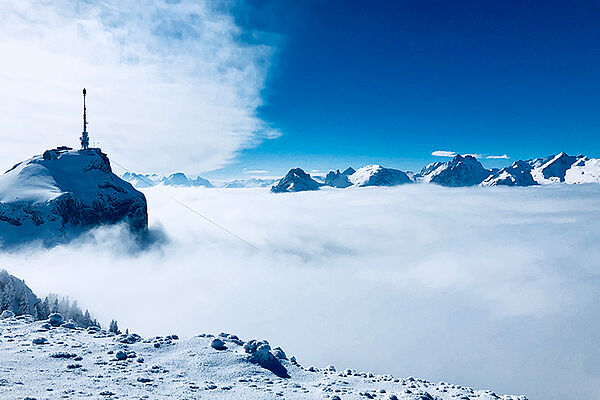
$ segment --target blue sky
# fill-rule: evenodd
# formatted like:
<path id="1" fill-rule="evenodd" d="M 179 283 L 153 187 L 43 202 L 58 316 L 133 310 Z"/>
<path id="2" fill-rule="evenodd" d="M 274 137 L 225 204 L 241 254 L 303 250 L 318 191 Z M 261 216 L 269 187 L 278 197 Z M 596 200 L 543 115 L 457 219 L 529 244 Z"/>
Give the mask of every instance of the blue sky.
<path id="1" fill-rule="evenodd" d="M 253 175 L 250 171 L 265 170 L 264 175 L 281 175 L 293 166 L 323 171 L 375 163 L 402 169 L 417 170 L 429 162 L 446 159 L 431 154 L 438 151 L 480 154 L 486 166 L 501 166 L 517 159 L 544 156 L 562 151 L 600 157 L 599 129 L 600 123 L 600 3 L 596 1 L 492 1 L 222 0 L 104 0 L 40 2 L 33 0 L 5 0 L 0 3 L 0 54 L 7 55 L 0 64 L 0 110 L 0 137 L 7 150 L 0 153 L 0 165 L 7 167 L 57 145 L 78 146 L 81 127 L 81 88 L 87 87 L 91 143 L 102 148 L 111 158 L 137 172 L 167 174 L 179 171 L 216 179 Z M 485 159 L 506 154 L 509 159 Z"/>
<path id="2" fill-rule="evenodd" d="M 232 7 L 235 18 L 250 40 L 265 40 L 278 49 L 262 93 L 265 104 L 257 110 L 260 117 L 283 134 L 239 155 L 238 161 L 221 172 L 249 169 L 280 173 L 295 165 L 310 169 L 342 168 L 374 162 L 405 169 L 417 169 L 426 163 L 441 159 L 431 155 L 432 151 L 441 150 L 488 155 L 508 155 L 510 160 L 485 160 L 486 165 L 499 167 L 515 159 L 543 156 L 561 151 L 599 156 L 600 94 L 600 3 L 589 1 L 461 1 L 323 1 L 254 0 Z"/>

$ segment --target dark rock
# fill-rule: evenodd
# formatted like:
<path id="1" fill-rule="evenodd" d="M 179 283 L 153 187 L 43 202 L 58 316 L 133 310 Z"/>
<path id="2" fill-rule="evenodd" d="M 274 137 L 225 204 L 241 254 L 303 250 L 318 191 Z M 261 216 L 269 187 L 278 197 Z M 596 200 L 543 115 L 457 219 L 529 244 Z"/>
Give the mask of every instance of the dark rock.
<path id="1" fill-rule="evenodd" d="M 227 347 L 223 341 L 220 339 L 217 338 L 213 339 L 211 343 L 211 347 L 217 350 L 223 350 L 227 349 Z"/>

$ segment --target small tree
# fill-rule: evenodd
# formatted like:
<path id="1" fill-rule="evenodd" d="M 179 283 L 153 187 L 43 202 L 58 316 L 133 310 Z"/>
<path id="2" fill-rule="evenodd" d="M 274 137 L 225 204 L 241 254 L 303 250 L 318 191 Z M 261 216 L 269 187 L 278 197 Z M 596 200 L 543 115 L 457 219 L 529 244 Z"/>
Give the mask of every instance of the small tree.
<path id="1" fill-rule="evenodd" d="M 119 334 L 121 333 L 118 327 L 118 325 L 117 321 L 113 319 L 110 323 L 109 328 L 109 332 L 116 333 L 114 334 Z"/>
<path id="2" fill-rule="evenodd" d="M 19 315 L 21 315 L 28 314 L 30 310 L 30 306 L 29 299 L 25 291 L 23 291 L 20 297 L 18 302 L 19 310 Z"/>
<path id="3" fill-rule="evenodd" d="M 51 313 L 59 313 L 59 302 L 58 298 L 55 298 L 54 302 L 51 308 Z"/>

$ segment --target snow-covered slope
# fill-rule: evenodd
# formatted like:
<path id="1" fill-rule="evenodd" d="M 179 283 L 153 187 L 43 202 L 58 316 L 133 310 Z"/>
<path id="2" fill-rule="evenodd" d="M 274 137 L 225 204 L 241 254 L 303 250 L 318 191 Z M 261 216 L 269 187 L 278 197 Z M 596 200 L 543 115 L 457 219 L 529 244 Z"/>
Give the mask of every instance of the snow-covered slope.
<path id="1" fill-rule="evenodd" d="M 349 178 L 352 185 L 360 187 L 367 186 L 393 186 L 412 182 L 408 175 L 402 171 L 394 169 L 385 168 L 379 165 L 367 165 L 354 172 Z"/>
<path id="2" fill-rule="evenodd" d="M 503 168 L 489 176 L 489 177 L 482 182 L 481 186 L 497 186 L 501 185 L 508 186 L 528 186 L 537 185 L 537 182 L 533 179 L 531 171 L 532 171 L 532 166 L 524 161 L 520 160 L 514 162 L 511 166 Z"/>
<path id="3" fill-rule="evenodd" d="M 292 169 L 275 185 L 271 187 L 271 192 L 276 193 L 290 192 L 309 191 L 318 190 L 321 185 L 311 178 L 312 177 L 300 168 L 297 167 Z"/>
<path id="4" fill-rule="evenodd" d="M 5 270 L 0 270 L 0 312 L 8 310 L 16 315 L 27 314 L 35 315 L 35 307 L 40 301 L 40 300 L 23 281 L 11 275 Z"/>
<path id="5" fill-rule="evenodd" d="M 438 162 L 430 164 L 422 169 L 418 176 L 418 180 L 422 182 L 438 184 L 444 186 L 458 187 L 463 186 L 473 186 L 481 183 L 492 174 L 492 171 L 484 168 L 482 164 L 474 157 L 469 155 L 456 155 L 452 160 L 442 163 Z"/>
<path id="6" fill-rule="evenodd" d="M 513 186 L 525 186 L 564 183 L 570 184 L 593 183 L 600 183 L 600 159 L 591 159 L 583 155 L 575 156 L 570 156 L 562 151 L 561 153 L 547 157 L 516 161 L 510 167 L 504 168 L 488 178 L 483 182 L 482 186 L 508 185 Z"/>
<path id="7" fill-rule="evenodd" d="M 579 158 L 565 173 L 564 182 L 570 184 L 593 183 L 600 183 L 600 159 L 590 159 L 584 156 Z"/>
<path id="8" fill-rule="evenodd" d="M 573 164 L 584 156 L 570 156 L 563 152 L 556 155 L 547 157 L 528 160 L 526 162 L 532 166 L 532 171 L 531 173 L 535 181 L 540 184 L 560 183 L 565 181 L 566 172 L 570 169 Z"/>
<path id="9" fill-rule="evenodd" d="M 98 149 L 78 150 L 71 150 L 66 147 L 46 151 L 43 155 L 33 157 L 16 165 L 0 177 L 0 243 L 5 244 L 14 244 L 37 239 L 50 243 L 67 239 L 90 227 L 124 221 L 135 231 L 146 231 L 148 221 L 146 200 L 143 194 L 134 189 L 132 185 L 113 175 L 108 157 Z"/>
<path id="10" fill-rule="evenodd" d="M 328 186 L 340 188 L 345 188 L 352 185 L 348 177 L 356 172 L 352 167 L 349 167 L 341 173 L 339 170 L 333 171 L 329 171 L 324 180 L 324 184 Z"/>
<path id="11" fill-rule="evenodd" d="M 30 317 L 0 319 L 0 398 L 5 399 L 180 399 L 303 399 L 357 400 L 362 399 L 439 400 L 526 400 L 525 396 L 499 395 L 490 390 L 475 390 L 468 387 L 441 382 L 436 383 L 414 378 L 398 378 L 388 375 L 377 375 L 347 369 L 338 371 L 332 366 L 320 368 L 302 366 L 280 348 L 272 349 L 266 341 L 242 341 L 233 335 L 221 334 L 217 337 L 205 334 L 185 339 L 172 334 L 144 339 L 134 334 L 116 336 L 103 330 L 54 327 L 44 321 L 33 322 Z"/>
<path id="12" fill-rule="evenodd" d="M 253 188 L 268 187 L 276 183 L 279 179 L 267 178 L 250 178 L 248 179 L 236 179 L 232 181 L 224 183 L 223 188 Z"/>

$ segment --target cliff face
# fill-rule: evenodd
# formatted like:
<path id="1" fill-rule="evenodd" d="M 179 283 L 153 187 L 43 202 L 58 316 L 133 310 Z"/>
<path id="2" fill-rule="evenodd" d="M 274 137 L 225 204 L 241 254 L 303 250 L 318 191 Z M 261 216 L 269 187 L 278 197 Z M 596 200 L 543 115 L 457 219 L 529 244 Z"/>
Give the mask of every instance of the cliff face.
<path id="1" fill-rule="evenodd" d="M 105 224 L 114 224 L 122 221 L 128 224 L 133 232 L 146 231 L 148 222 L 147 207 L 145 196 L 112 172 L 108 157 L 100 149 L 72 150 L 65 147 L 46 151 L 43 155 L 31 158 L 16 165 L 0 177 L 0 241 L 5 245 L 36 240 L 40 240 L 47 244 L 68 239 L 89 228 Z"/>

